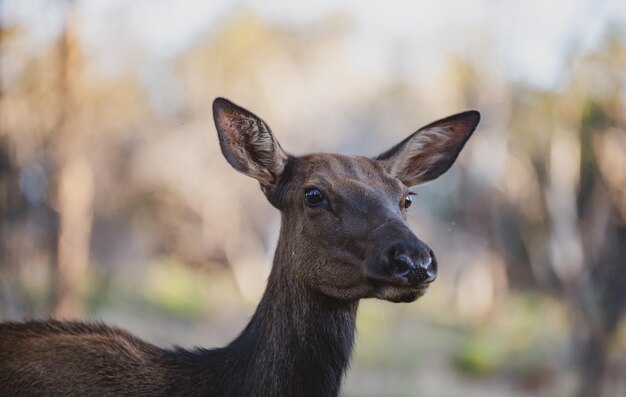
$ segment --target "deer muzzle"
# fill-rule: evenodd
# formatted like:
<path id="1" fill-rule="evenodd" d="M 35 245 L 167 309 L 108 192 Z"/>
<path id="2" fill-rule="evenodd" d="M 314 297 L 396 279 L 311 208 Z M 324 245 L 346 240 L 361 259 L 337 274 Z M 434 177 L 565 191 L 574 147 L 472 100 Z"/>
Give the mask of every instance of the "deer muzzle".
<path id="1" fill-rule="evenodd" d="M 437 261 L 432 249 L 411 233 L 388 234 L 398 236 L 394 240 L 381 242 L 378 248 L 372 252 L 368 259 L 365 271 L 366 278 L 377 285 L 391 287 L 424 289 L 437 278 Z"/>

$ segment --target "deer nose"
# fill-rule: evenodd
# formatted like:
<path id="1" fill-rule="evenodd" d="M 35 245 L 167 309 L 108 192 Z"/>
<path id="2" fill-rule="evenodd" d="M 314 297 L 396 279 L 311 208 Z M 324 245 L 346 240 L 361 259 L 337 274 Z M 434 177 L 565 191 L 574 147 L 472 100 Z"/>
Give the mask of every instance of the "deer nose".
<path id="1" fill-rule="evenodd" d="M 406 278 L 411 283 L 430 283 L 436 278 L 437 272 L 437 262 L 431 249 L 425 247 L 421 248 L 412 253 L 406 252 L 408 250 L 397 248 L 389 250 L 389 255 L 390 273 L 396 277 Z"/>

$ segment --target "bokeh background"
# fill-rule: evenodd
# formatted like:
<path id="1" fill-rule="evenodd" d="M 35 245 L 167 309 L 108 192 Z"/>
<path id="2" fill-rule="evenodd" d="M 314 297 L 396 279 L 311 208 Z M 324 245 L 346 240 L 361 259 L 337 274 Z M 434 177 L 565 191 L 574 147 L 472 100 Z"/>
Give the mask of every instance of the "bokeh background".
<path id="1" fill-rule="evenodd" d="M 223 95 L 254 111 L 268 122 L 285 148 L 295 154 L 318 151 L 376 155 L 426 123 L 469 108 L 480 109 L 484 119 L 454 167 L 439 180 L 420 187 L 409 217 L 412 228 L 439 256 L 441 276 L 423 300 L 407 305 L 368 300 L 360 305 L 355 356 L 344 386 L 344 396 L 626 396 L 626 323 L 622 317 L 626 303 L 626 2 L 618 0 L 331 1 L 83 0 L 0 0 L 0 320 L 33 317 L 95 318 L 119 325 L 158 345 L 219 346 L 234 338 L 247 322 L 263 290 L 279 228 L 278 213 L 265 200 L 256 182 L 232 171 L 220 154 L 210 111 L 212 98 Z"/>

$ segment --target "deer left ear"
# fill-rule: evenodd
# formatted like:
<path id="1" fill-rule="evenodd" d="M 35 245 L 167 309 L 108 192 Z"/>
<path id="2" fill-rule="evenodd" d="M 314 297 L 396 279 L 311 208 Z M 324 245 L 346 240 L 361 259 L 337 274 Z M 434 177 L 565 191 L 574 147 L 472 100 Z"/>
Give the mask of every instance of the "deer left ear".
<path id="1" fill-rule="evenodd" d="M 234 169 L 258 180 L 265 189 L 271 188 L 277 181 L 281 175 L 288 160 L 288 156 L 283 150 L 265 122 L 251 112 L 223 98 L 217 98 L 213 103 L 213 114 L 222 153 Z"/>
<path id="2" fill-rule="evenodd" d="M 391 175 L 397 178 L 407 186 L 414 186 L 437 178 L 448 170 L 454 162 L 463 147 L 474 131 L 480 120 L 480 112 L 472 110 L 457 114 L 434 122 L 420 129 L 397 145 L 376 158 Z"/>

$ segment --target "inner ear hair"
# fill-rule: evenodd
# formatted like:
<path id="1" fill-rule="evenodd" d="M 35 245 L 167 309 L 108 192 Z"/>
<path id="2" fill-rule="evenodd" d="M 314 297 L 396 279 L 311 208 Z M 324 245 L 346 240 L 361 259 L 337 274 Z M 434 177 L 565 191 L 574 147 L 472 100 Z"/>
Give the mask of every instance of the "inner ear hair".
<path id="1" fill-rule="evenodd" d="M 435 179 L 447 171 L 455 161 L 463 147 L 472 134 L 480 120 L 480 114 L 476 111 L 467 111 L 434 122 L 420 129 L 392 148 L 376 158 L 390 174 L 398 178 L 407 186 L 414 186 Z"/>

